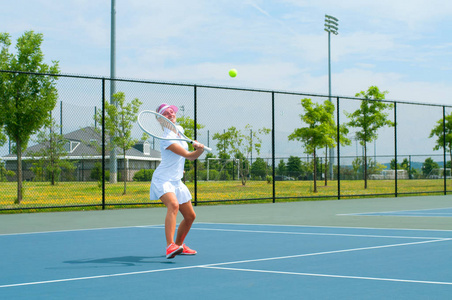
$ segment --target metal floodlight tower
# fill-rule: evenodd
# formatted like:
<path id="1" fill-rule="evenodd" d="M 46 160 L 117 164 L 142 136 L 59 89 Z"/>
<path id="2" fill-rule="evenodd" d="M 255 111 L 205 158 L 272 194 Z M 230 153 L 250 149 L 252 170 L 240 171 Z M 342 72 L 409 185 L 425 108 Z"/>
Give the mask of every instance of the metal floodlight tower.
<path id="1" fill-rule="evenodd" d="M 331 44 L 330 40 L 331 34 L 332 33 L 336 35 L 338 34 L 338 19 L 334 17 L 327 15 L 325 15 L 325 31 L 328 32 L 328 60 L 329 80 L 329 99 L 331 102 L 331 53 L 330 48 L 331 50 Z"/>
<path id="2" fill-rule="evenodd" d="M 111 31 L 110 66 L 110 104 L 113 104 L 117 106 L 117 104 L 114 100 L 113 96 L 116 92 L 116 84 L 115 80 L 116 74 L 116 0 L 111 0 Z M 117 183 L 117 164 L 116 147 L 112 147 L 114 148 L 110 152 L 110 183 Z M 110 140 L 112 141 L 115 137 L 111 135 Z M 124 165 L 125 163 L 125 157 L 124 159 Z"/>
<path id="3" fill-rule="evenodd" d="M 331 103 L 331 48 L 331 44 L 330 40 L 331 34 L 332 33 L 335 35 L 339 34 L 338 33 L 338 28 L 339 24 L 338 23 L 338 19 L 332 16 L 328 15 L 325 14 L 325 31 L 328 32 L 328 68 L 329 90 L 329 100 Z M 329 155 L 330 164 L 329 167 L 330 179 L 333 179 L 334 152 L 334 148 L 330 148 Z"/>

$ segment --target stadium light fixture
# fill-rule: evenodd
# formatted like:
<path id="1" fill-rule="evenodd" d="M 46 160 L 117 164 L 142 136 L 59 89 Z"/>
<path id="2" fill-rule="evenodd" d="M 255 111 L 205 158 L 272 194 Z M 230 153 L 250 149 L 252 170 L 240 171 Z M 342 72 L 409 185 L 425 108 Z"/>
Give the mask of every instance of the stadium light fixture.
<path id="1" fill-rule="evenodd" d="M 329 32 L 327 33 L 332 33 L 336 35 L 338 34 L 338 29 L 339 23 L 338 25 L 339 20 L 338 19 L 334 17 L 329 15 L 325 15 L 325 31 Z"/>

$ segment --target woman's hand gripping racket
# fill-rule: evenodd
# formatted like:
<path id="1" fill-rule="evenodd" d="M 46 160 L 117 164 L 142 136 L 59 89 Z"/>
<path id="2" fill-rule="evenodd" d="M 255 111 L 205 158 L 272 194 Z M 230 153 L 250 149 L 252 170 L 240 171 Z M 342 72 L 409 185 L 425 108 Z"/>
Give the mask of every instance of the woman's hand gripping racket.
<path id="1" fill-rule="evenodd" d="M 197 143 L 183 134 L 181 131 L 179 131 L 176 125 L 164 116 L 154 111 L 146 110 L 140 112 L 138 116 L 138 124 L 143 131 L 155 138 L 162 140 L 178 140 L 185 141 L 191 143 L 195 148 Z M 204 145 L 204 150 L 212 153 L 212 149 Z"/>

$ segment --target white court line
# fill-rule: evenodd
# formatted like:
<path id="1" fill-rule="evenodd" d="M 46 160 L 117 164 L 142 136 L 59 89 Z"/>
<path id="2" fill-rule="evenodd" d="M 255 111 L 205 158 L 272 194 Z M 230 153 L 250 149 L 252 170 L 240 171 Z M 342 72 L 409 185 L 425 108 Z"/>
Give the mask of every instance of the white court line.
<path id="1" fill-rule="evenodd" d="M 339 275 L 326 274 L 306 273 L 291 272 L 262 270 L 250 269 L 233 268 L 217 267 L 211 267 L 205 266 L 207 267 L 199 267 L 202 268 L 211 269 L 226 270 L 246 272 L 269 273 L 273 274 L 296 275 L 301 276 L 324 277 L 334 278 L 357 279 L 365 280 L 384 281 L 398 282 L 413 283 L 432 284 L 441 285 L 452 285 L 452 282 L 428 281 L 419 280 L 399 279 L 388 278 L 368 277 L 357 276 Z"/>
<path id="2" fill-rule="evenodd" d="M 375 212 L 367 212 L 353 213 L 341 214 L 337 214 L 335 215 L 342 216 L 358 215 L 373 214 L 389 214 L 393 213 L 393 214 L 397 213 L 406 212 L 421 212 L 435 210 L 439 210 L 444 209 L 449 210 L 447 209 L 452 209 L 452 207 L 447 207 L 445 208 L 440 208 L 426 209 L 408 210 L 387 211 Z"/>
<path id="3" fill-rule="evenodd" d="M 421 211 L 423 212 L 415 211 L 399 211 L 398 213 L 410 214 L 414 214 L 431 215 L 452 215 L 452 212 L 435 212 Z M 395 213 L 397 213 L 396 211 Z"/>
<path id="4" fill-rule="evenodd" d="M 418 214 L 415 212 L 407 212 L 400 215 L 404 215 L 413 216 L 411 215 L 418 216 L 435 216 L 435 217 L 439 216 L 439 217 L 443 216 L 448 217 L 448 216 L 452 216 L 452 213 L 426 213 Z"/>
<path id="5" fill-rule="evenodd" d="M 97 228 L 72 229 L 66 229 L 62 230 L 46 231 L 31 232 L 15 233 L 10 233 L 0 234 L 0 236 L 6 236 L 23 235 L 44 234 L 58 233 L 73 232 L 89 231 L 106 230 L 124 229 L 135 228 L 150 228 L 160 226 L 160 227 L 165 225 L 157 225 L 136 226 L 111 227 Z"/>
<path id="6" fill-rule="evenodd" d="M 260 224 L 238 223 L 220 223 L 200 222 L 196 222 L 196 224 L 215 225 L 220 225 L 243 226 L 258 226 L 289 227 L 312 228 L 322 228 L 345 229 L 360 230 L 362 229 L 369 230 L 396 231 L 417 231 L 440 232 L 452 232 L 452 230 L 444 229 L 427 229 L 405 228 L 386 228 L 364 227 L 359 227 L 337 226 L 331 226 L 309 225 L 299 225 L 277 224 Z M 336 214 L 339 215 L 341 214 Z"/>
<path id="7" fill-rule="evenodd" d="M 254 233 L 277 234 L 302 235 L 308 235 L 331 236 L 338 236 L 355 237 L 378 238 L 389 238 L 412 239 L 423 239 L 421 240 L 429 239 L 433 240 L 442 239 L 449 239 L 442 237 L 428 237 L 406 236 L 394 236 L 376 235 L 350 234 L 318 233 L 294 232 L 272 231 L 248 230 L 230 229 L 226 229 L 204 228 L 200 228 L 192 227 L 191 230 L 217 231 L 226 232 L 231 232 Z M 158 228 L 157 226 L 153 228 Z"/>
<path id="8" fill-rule="evenodd" d="M 451 241 L 452 238 L 448 238 L 446 239 L 442 239 L 425 241 L 417 242 L 405 243 L 393 244 L 377 246 L 365 247 L 348 249 L 327 251 L 323 252 L 311 253 L 294 255 L 277 257 L 266 258 L 247 260 L 219 263 L 206 265 L 209 266 L 216 266 L 233 264 L 254 262 L 258 262 L 276 260 L 284 259 L 305 257 L 322 255 L 329 254 L 343 253 L 350 252 L 366 250 L 370 250 L 387 248 L 404 246 L 408 246 L 422 244 L 432 243 L 446 241 Z"/>
<path id="9" fill-rule="evenodd" d="M 45 284 L 54 283 L 64 282 L 77 281 L 93 279 L 107 278 L 125 276 L 145 274 L 152 273 L 160 272 L 177 270 L 190 269 L 195 268 L 195 266 L 188 266 L 186 267 L 180 267 L 176 268 L 162 269 L 142 271 L 123 273 L 112 274 L 83 277 L 61 279 L 42 281 L 23 283 L 0 285 L 0 288 L 16 287 L 25 286 Z"/>
<path id="10" fill-rule="evenodd" d="M 399 212 L 385 212 L 365 213 L 347 214 L 337 215 L 340 216 L 365 216 L 363 217 L 372 216 L 378 216 L 397 217 L 401 217 L 420 218 L 424 217 L 437 218 L 451 218 L 452 214 L 447 214 L 443 213 L 439 214 L 427 213 L 418 213 L 420 214 L 412 213 L 404 213 L 401 211 Z"/>
<path id="11" fill-rule="evenodd" d="M 209 224 L 218 225 L 245 226 L 268 226 L 289 227 L 312 228 L 323 228 L 346 229 L 358 229 L 381 230 L 389 230 L 412 231 L 442 232 L 452 232 L 452 230 L 430 229 L 423 229 L 401 228 L 383 228 L 361 227 L 334 226 L 305 225 L 298 225 L 276 224 L 258 224 L 236 223 L 221 223 L 199 222 L 195 223 L 200 224 L 211 225 Z M 155 224 L 153 225 L 139 225 L 116 227 L 108 227 L 90 228 L 72 229 L 68 229 L 49 231 L 24 232 L 22 233 L 8 233 L 0 234 L 0 236 L 26 235 L 39 234 L 57 233 L 72 232 L 88 231 L 105 230 L 118 229 L 133 228 L 164 228 L 164 224 Z M 344 215 L 349 215 L 347 214 L 341 214 Z"/>
<path id="12" fill-rule="evenodd" d="M 452 240 L 452 238 L 448 239 L 442 239 L 418 242 L 396 244 L 368 247 L 349 249 L 338 250 L 305 254 L 286 256 L 266 258 L 246 260 L 200 265 L 164 269 L 141 271 L 135 272 L 111 274 L 83 277 L 60 279 L 52 280 L 21 283 L 2 285 L 0 285 L 0 288 L 4 288 L 25 286 L 55 283 L 86 280 L 93 279 L 108 278 L 133 275 L 153 273 L 187 269 L 215 267 L 225 265 L 237 264 L 244 263 L 265 261 L 285 259 L 331 254 L 367 250 L 380 249 L 385 248 L 405 246 L 438 242 Z"/>

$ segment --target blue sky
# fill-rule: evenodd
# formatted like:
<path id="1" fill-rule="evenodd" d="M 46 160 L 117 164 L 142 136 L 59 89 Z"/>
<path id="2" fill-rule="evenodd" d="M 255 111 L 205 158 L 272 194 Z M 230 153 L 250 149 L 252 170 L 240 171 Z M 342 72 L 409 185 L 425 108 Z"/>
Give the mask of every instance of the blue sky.
<path id="1" fill-rule="evenodd" d="M 328 35 L 324 30 L 324 15 L 329 14 L 339 19 L 339 35 L 332 37 L 332 94 L 351 96 L 373 85 L 389 92 L 386 99 L 443 104 L 452 104 L 452 2 L 435 0 L 390 1 L 322 0 L 315 1 L 293 0 L 270 1 L 248 0 L 209 1 L 205 0 L 175 1 L 116 0 L 117 40 L 116 77 L 268 89 L 328 94 Z M 33 30 L 44 34 L 43 50 L 47 61 L 59 60 L 62 73 L 109 76 L 110 62 L 110 0 L 70 0 L 17 0 L 5 2 L 0 12 L 1 31 L 9 33 L 14 43 L 24 31 Z M 238 69 L 238 76 L 233 79 L 227 76 L 230 68 Z"/>

